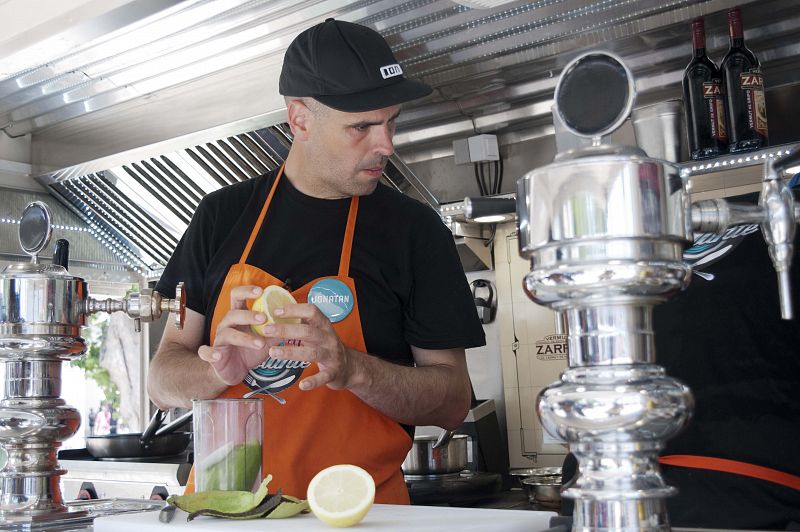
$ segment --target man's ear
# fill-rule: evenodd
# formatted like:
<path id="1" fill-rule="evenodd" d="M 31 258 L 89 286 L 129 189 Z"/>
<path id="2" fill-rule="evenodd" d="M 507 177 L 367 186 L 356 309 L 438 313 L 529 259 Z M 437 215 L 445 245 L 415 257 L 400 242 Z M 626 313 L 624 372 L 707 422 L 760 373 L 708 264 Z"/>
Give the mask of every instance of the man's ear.
<path id="1" fill-rule="evenodd" d="M 310 123 L 313 119 L 313 115 L 310 109 L 299 99 L 293 99 L 288 102 L 287 109 L 288 123 L 296 142 L 298 140 L 302 141 L 307 140 L 309 136 Z"/>

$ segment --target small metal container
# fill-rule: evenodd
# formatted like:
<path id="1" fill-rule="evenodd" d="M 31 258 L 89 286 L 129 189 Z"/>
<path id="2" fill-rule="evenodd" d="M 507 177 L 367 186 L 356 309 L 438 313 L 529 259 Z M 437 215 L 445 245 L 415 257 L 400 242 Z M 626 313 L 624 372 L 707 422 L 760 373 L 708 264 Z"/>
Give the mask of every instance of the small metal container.
<path id="1" fill-rule="evenodd" d="M 515 478 L 519 486 L 524 488 L 523 480 L 530 478 L 538 480 L 560 479 L 562 474 L 562 467 L 536 467 L 534 468 L 517 468 L 509 470 L 509 475 L 514 478 Z"/>
<path id="2" fill-rule="evenodd" d="M 558 508 L 561 504 L 561 475 L 554 477 L 529 477 L 522 480 L 523 487 L 527 494 L 530 503 L 550 508 Z"/>
<path id="3" fill-rule="evenodd" d="M 453 435 L 447 444 L 440 447 L 433 447 L 440 437 L 436 436 L 421 436 L 415 437 L 413 445 L 401 467 L 405 475 L 436 475 L 460 472 L 466 468 L 467 460 L 467 435 Z"/>
<path id="4" fill-rule="evenodd" d="M 673 99 L 634 109 L 631 117 L 638 146 L 646 152 L 649 157 L 665 160 L 673 163 L 677 163 L 688 160 L 688 142 L 686 136 L 683 102 L 679 99 Z"/>

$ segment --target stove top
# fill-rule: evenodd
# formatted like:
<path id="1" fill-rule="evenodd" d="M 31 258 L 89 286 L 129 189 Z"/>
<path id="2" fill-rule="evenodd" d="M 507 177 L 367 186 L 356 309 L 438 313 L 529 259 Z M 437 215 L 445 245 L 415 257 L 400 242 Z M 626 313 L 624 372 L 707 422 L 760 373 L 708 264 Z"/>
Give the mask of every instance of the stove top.
<path id="1" fill-rule="evenodd" d="M 62 450 L 58 452 L 58 459 L 62 460 L 116 462 L 160 463 L 163 464 L 193 464 L 193 453 L 190 449 L 179 454 L 168 456 L 120 458 L 96 458 L 90 454 L 86 448 L 74 449 Z"/>
<path id="2" fill-rule="evenodd" d="M 59 465 L 67 471 L 61 478 L 62 491 L 65 499 L 92 498 L 141 498 L 145 499 L 166 494 L 182 494 L 192 466 L 193 453 L 189 451 L 173 456 L 160 457 L 113 459 L 96 459 L 85 449 L 62 450 L 58 454 Z"/>
<path id="3" fill-rule="evenodd" d="M 447 504 L 454 506 L 472 505 L 477 502 L 493 498 L 502 490 L 502 478 L 500 474 L 485 472 L 475 472 L 466 470 L 458 473 L 443 475 L 405 475 L 405 478 L 412 504 L 424 505 Z"/>

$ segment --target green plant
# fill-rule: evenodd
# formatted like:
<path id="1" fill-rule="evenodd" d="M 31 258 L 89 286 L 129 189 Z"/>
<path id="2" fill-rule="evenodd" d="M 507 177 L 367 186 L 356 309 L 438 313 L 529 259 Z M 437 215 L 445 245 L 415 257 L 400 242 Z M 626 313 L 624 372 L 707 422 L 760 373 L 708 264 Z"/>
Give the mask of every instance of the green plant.
<path id="1" fill-rule="evenodd" d="M 110 402 L 112 412 L 118 412 L 120 405 L 120 393 L 116 385 L 112 382 L 109 372 L 100 365 L 100 354 L 102 345 L 107 332 L 109 321 L 109 315 L 104 313 L 91 314 L 87 320 L 87 325 L 84 330 L 87 349 L 84 356 L 70 362 L 71 365 L 82 369 L 87 377 L 93 379 L 104 393 L 106 400 Z"/>

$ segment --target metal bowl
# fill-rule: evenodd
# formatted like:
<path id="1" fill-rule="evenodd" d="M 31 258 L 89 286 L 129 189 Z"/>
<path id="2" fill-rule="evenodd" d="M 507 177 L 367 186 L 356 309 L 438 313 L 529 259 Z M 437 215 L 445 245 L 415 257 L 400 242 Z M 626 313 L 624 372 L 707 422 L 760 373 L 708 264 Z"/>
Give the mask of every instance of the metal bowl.
<path id="1" fill-rule="evenodd" d="M 562 467 L 537 467 L 535 468 L 521 468 L 511 469 L 509 473 L 517 482 L 520 487 L 525 488 L 523 484 L 523 480 L 529 478 L 540 480 L 547 480 L 556 478 L 560 479 L 562 474 Z"/>
<path id="2" fill-rule="evenodd" d="M 561 476 L 543 478 L 531 477 L 522 479 L 522 484 L 528 497 L 529 503 L 551 508 L 558 508 L 561 504 Z"/>

